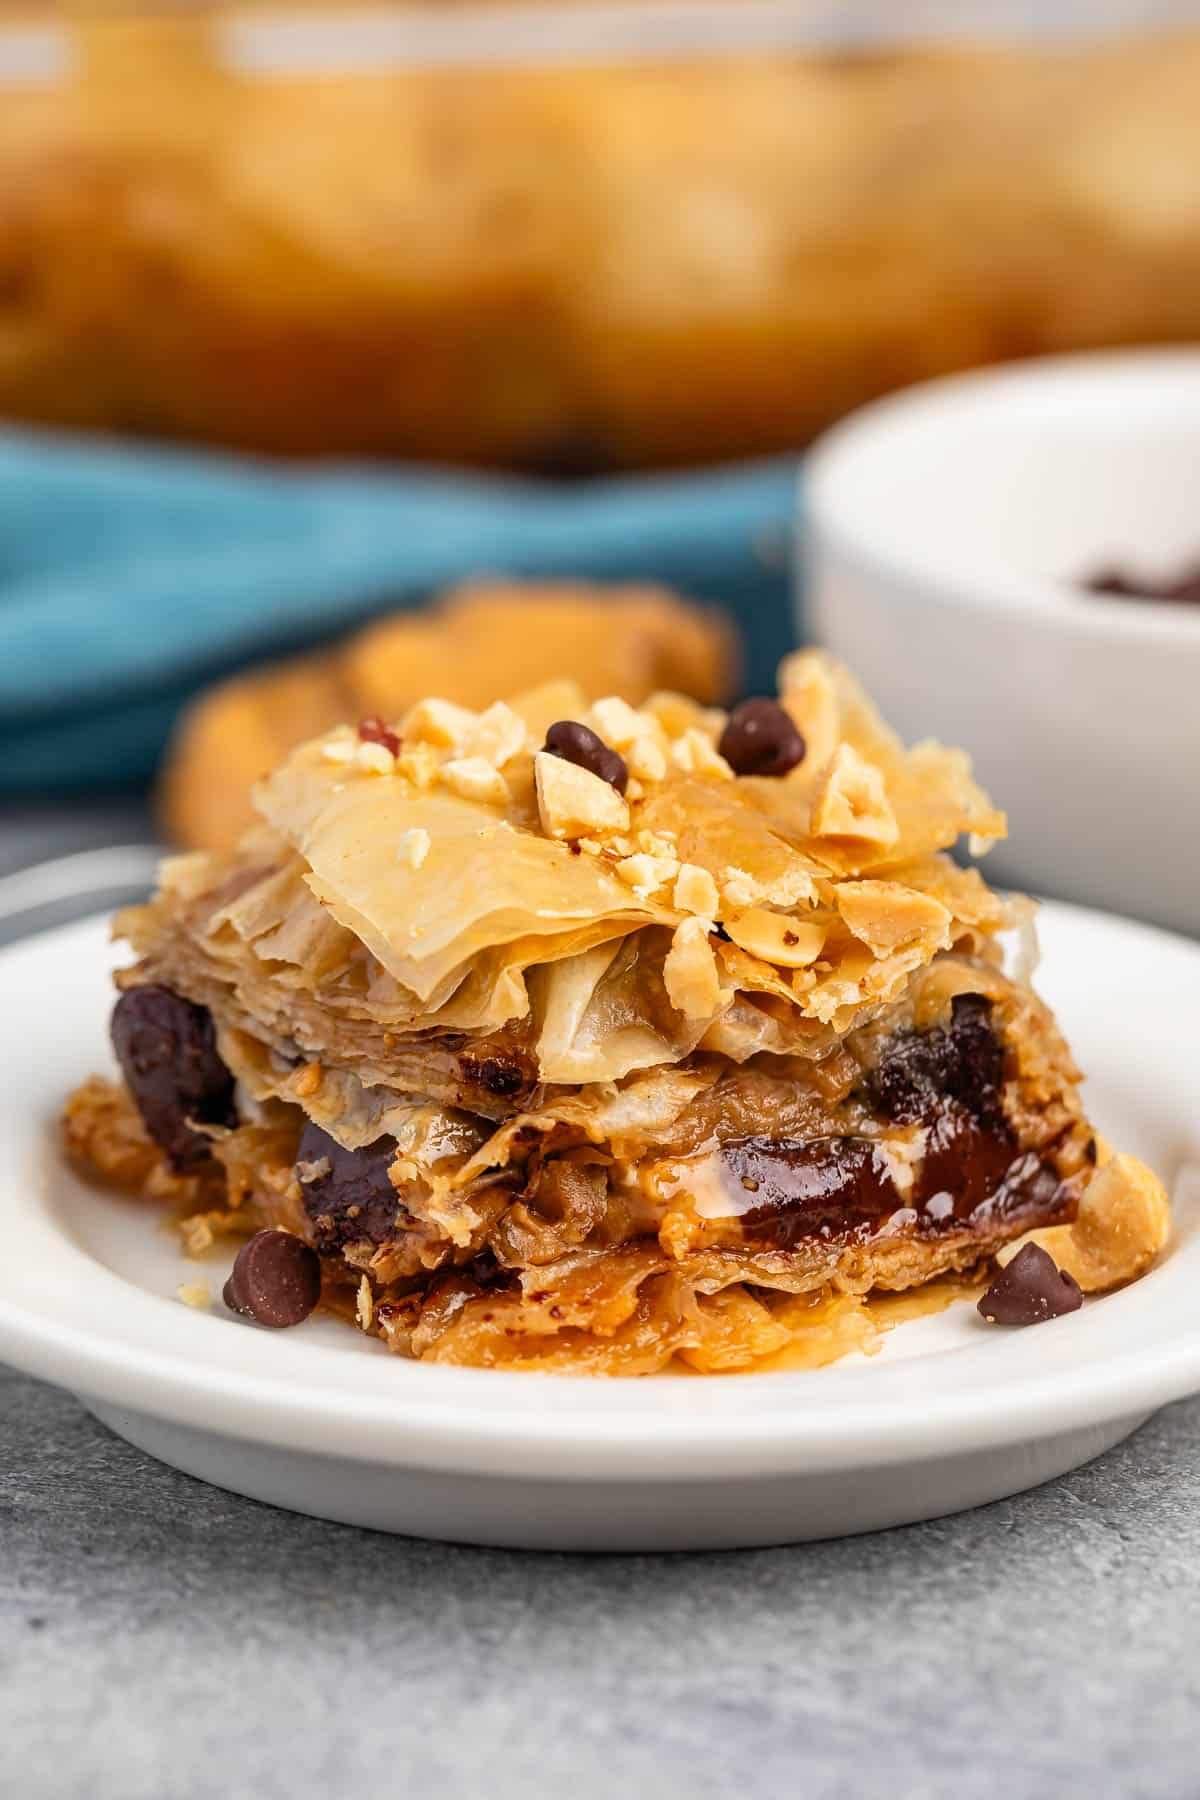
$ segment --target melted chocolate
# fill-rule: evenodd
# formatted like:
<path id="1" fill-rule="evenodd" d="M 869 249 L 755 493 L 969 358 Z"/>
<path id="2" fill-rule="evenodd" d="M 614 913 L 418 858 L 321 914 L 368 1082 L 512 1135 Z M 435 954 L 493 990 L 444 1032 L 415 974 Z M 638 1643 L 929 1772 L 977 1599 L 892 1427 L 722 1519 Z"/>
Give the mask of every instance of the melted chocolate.
<path id="1" fill-rule="evenodd" d="M 1020 1221 L 1046 1223 L 1066 1213 L 1070 1201 L 1055 1170 L 1032 1153 L 1021 1153 L 1001 1106 L 1005 1051 L 990 1023 L 991 1005 L 982 995 L 956 996 L 948 1028 L 921 1033 L 906 1030 L 892 1037 L 866 1083 L 867 1096 L 887 1119 L 926 1126 L 925 1146 L 909 1191 L 900 1192 L 881 1148 L 869 1138 L 850 1136 L 798 1141 L 756 1136 L 727 1141 L 719 1152 L 726 1182 L 741 1206 L 740 1220 L 748 1241 L 785 1250 L 808 1236 L 845 1241 L 872 1236 L 897 1212 L 906 1212 L 916 1235 L 933 1237 L 966 1227 L 984 1229 Z"/>
<path id="2" fill-rule="evenodd" d="M 298 1166 L 328 1164 L 327 1172 L 309 1180 L 298 1177 L 305 1210 L 313 1224 L 317 1249 L 327 1252 L 343 1249 L 347 1244 L 366 1241 L 379 1245 L 395 1231 L 400 1199 L 387 1174 L 398 1148 L 390 1135 L 356 1151 L 347 1150 L 317 1125 L 309 1121 L 301 1137 L 296 1159 Z"/>

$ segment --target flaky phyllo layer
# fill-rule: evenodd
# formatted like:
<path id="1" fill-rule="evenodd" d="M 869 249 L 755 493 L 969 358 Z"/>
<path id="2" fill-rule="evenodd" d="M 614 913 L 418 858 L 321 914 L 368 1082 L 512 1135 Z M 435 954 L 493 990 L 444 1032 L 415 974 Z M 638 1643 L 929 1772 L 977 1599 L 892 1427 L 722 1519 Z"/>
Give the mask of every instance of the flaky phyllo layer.
<path id="1" fill-rule="evenodd" d="M 1005 829 L 962 754 L 928 742 L 905 750 L 843 669 L 810 651 L 787 662 L 770 728 L 790 733 L 782 773 L 735 773 L 772 764 L 759 739 L 672 694 L 635 711 L 616 698 L 591 706 L 561 683 L 478 714 L 428 700 L 391 727 L 343 728 L 298 750 L 258 788 L 261 824 L 232 856 L 193 855 L 166 862 L 156 898 L 119 919 L 140 960 L 118 983 L 151 1006 L 190 1002 L 188 1030 L 213 1040 L 186 1050 L 214 1093 L 229 1070 L 237 1087 L 183 1116 L 170 1073 L 123 1054 L 128 1090 L 90 1083 L 68 1107 L 67 1143 L 87 1167 L 180 1203 L 192 1244 L 271 1223 L 303 1236 L 322 1255 L 325 1295 L 402 1353 L 449 1361 L 647 1372 L 678 1356 L 702 1369 L 742 1367 L 782 1349 L 800 1312 L 839 1294 L 906 1288 L 976 1264 L 1035 1227 L 1069 1253 L 1085 1190 L 1111 1212 L 1147 1176 L 1122 1157 L 1094 1177 L 1098 1150 L 1078 1100 L 1078 1074 L 1049 1013 L 1022 980 L 1005 975 L 997 934 L 1026 917 L 947 855 L 962 837 L 976 853 Z M 1136 1274 L 1161 1243 L 1165 1212 L 1157 1226 L 1091 1289 Z M 564 720 L 595 733 L 582 763 L 541 747 Z"/>

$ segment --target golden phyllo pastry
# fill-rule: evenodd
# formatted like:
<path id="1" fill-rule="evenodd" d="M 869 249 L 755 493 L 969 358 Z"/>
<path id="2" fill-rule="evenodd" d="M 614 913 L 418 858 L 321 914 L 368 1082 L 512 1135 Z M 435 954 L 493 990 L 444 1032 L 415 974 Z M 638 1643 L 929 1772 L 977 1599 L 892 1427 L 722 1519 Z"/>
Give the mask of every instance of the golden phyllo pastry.
<path id="1" fill-rule="evenodd" d="M 259 823 L 230 855 L 199 852 L 166 862 L 157 896 L 118 921 L 139 960 L 121 975 L 112 1035 L 126 1083 L 89 1082 L 67 1105 L 66 1143 L 84 1168 L 177 1203 L 190 1247 L 204 1251 L 217 1235 L 283 1230 L 296 1244 L 258 1244 L 226 1291 L 230 1306 L 268 1323 L 291 1322 L 276 1270 L 406 1356 L 469 1364 L 644 1374 L 678 1360 L 700 1370 L 745 1368 L 779 1356 L 816 1312 L 978 1269 L 1032 1231 L 1090 1291 L 1139 1274 L 1166 1239 L 1167 1207 L 1155 1179 L 1126 1157 L 1101 1165 L 1070 1053 L 1022 967 L 1006 973 L 1001 934 L 1030 943 L 1029 905 L 1003 899 L 949 853 L 963 838 L 976 854 L 1006 829 L 960 751 L 898 742 L 846 671 L 814 651 L 785 663 L 779 700 L 749 700 L 728 714 L 664 692 L 639 708 L 558 682 L 478 711 L 428 698 L 397 720 L 345 725 L 296 749 L 256 790 Z M 1126 1211 L 1121 1264 L 1103 1262 L 1101 1216 Z"/>

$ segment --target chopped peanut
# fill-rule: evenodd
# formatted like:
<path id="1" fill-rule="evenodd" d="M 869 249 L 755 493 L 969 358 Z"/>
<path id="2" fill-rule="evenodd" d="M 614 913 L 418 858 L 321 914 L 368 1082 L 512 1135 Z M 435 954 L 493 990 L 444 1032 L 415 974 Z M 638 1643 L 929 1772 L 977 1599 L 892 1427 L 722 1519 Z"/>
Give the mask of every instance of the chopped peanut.
<path id="1" fill-rule="evenodd" d="M 1078 1216 L 1072 1224 L 1031 1232 L 1021 1243 L 1032 1241 L 1046 1250 L 1060 1268 L 1073 1276 L 1085 1293 L 1103 1292 L 1134 1280 L 1148 1269 L 1168 1240 L 1171 1223 L 1170 1203 L 1162 1183 L 1144 1164 L 1128 1154 L 1115 1155 L 1095 1172 L 1080 1202 Z"/>
<path id="2" fill-rule="evenodd" d="M 686 863 L 680 866 L 673 893 L 674 904 L 679 910 L 713 919 L 718 911 L 720 902 L 716 884 L 710 872 L 698 865 Z"/>
<path id="3" fill-rule="evenodd" d="M 538 752 L 533 759 L 539 812 L 545 832 L 555 838 L 579 838 L 595 832 L 618 832 L 629 828 L 629 810 L 625 799 L 605 780 L 578 766 L 548 752 Z"/>
<path id="4" fill-rule="evenodd" d="M 787 914 L 772 912 L 760 906 L 724 923 L 727 934 L 740 948 L 768 963 L 788 968 L 804 968 L 815 961 L 824 945 L 827 930 L 823 925 L 799 921 Z"/>
<path id="5" fill-rule="evenodd" d="M 814 835 L 860 839 L 888 846 L 899 841 L 899 829 L 888 799 L 880 771 L 864 759 L 849 743 L 841 743 L 821 777 L 813 801 L 811 828 Z"/>
<path id="6" fill-rule="evenodd" d="M 506 806 L 512 796 L 503 774 L 481 755 L 449 760 L 441 767 L 441 777 L 444 783 L 464 799 Z"/>
<path id="7" fill-rule="evenodd" d="M 431 847 L 431 840 L 429 832 L 423 828 L 415 827 L 404 832 L 400 837 L 397 848 L 397 857 L 399 861 L 414 869 L 419 869 L 424 863 Z"/>

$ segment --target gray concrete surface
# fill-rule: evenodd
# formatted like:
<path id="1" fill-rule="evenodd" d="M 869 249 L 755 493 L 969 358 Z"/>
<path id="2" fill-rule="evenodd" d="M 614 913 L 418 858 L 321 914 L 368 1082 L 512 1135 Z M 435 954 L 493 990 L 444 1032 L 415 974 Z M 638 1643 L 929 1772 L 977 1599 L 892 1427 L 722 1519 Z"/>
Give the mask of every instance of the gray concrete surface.
<path id="1" fill-rule="evenodd" d="M 1194 1798 L 1200 1791 L 1197 1721 L 1200 1675 L 1200 1401 L 1169 1409 L 1100 1461 L 1039 1491 L 961 1517 L 855 1540 L 763 1552 L 608 1558 L 550 1556 L 438 1546 L 321 1524 L 218 1492 L 160 1466 L 112 1437 L 67 1396 L 0 1371 L 0 1792 L 30 1800 L 337 1800 L 337 1796 L 486 1795 L 491 1800 L 653 1795 L 659 1800 L 750 1794 L 825 1800 L 1059 1799 L 1068 1795 Z"/>
<path id="2" fill-rule="evenodd" d="M 1200 1400 L 1167 1410 L 1104 1459 L 1039 1491 L 954 1519 L 845 1542 L 753 1553 L 600 1559 L 475 1550 L 393 1539 L 299 1518 L 218 1492 L 158 1465 L 109 1435 L 71 1398 L 0 1368 L 0 1796 L 37 1800 L 395 1800 L 413 1794 L 510 1800 L 772 1796 L 772 1800 L 1059 1800 L 1066 1796 L 1197 1800 L 1200 1783 Z M 0 874 L 41 855 L 143 835 L 144 815 L 97 808 L 0 815 Z"/>

